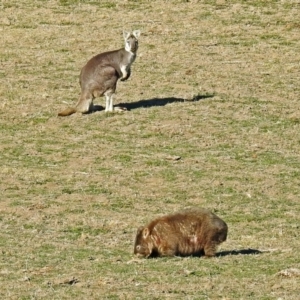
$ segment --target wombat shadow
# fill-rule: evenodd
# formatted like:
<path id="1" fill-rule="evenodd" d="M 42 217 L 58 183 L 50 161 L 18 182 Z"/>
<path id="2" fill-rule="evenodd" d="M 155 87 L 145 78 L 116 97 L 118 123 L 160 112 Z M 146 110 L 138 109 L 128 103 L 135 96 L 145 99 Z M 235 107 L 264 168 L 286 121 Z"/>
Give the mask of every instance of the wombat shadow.
<path id="1" fill-rule="evenodd" d="M 199 95 L 196 95 L 190 99 L 179 98 L 175 97 L 157 98 L 145 99 L 134 102 L 128 103 L 122 102 L 113 106 L 118 107 L 124 108 L 129 111 L 130 110 L 140 108 L 146 108 L 164 106 L 168 104 L 174 103 L 177 102 L 194 102 L 202 100 L 209 98 L 213 98 L 216 94 L 206 94 L 202 95 L 198 94 Z M 94 105 L 92 109 L 86 114 L 88 114 L 104 110 L 105 109 L 103 106 L 99 105 Z"/>
<path id="2" fill-rule="evenodd" d="M 235 250 L 223 251 L 217 252 L 215 255 L 215 257 L 221 257 L 235 255 L 253 255 L 262 254 L 263 252 L 259 250 L 255 249 L 248 248 L 248 249 Z M 205 256 L 203 251 L 198 253 L 197 253 L 191 256 L 198 257 Z"/>
<path id="3" fill-rule="evenodd" d="M 235 250 L 225 251 L 217 252 L 216 255 L 216 257 L 221 257 L 231 255 L 253 255 L 262 254 L 263 252 L 259 250 L 255 249 L 252 249 L 251 248 L 247 249 Z"/>
<path id="4" fill-rule="evenodd" d="M 217 252 L 215 255 L 215 257 L 221 257 L 235 255 L 254 255 L 261 254 L 265 252 L 255 249 L 247 248 L 249 249 L 234 250 Z M 200 251 L 200 252 L 192 254 L 193 255 L 188 255 L 186 256 L 195 257 L 205 257 L 204 252 L 205 251 Z M 153 251 L 149 257 L 150 258 L 156 258 L 160 255 L 155 251 Z M 179 257 L 183 257 L 185 256 L 179 255 Z"/>

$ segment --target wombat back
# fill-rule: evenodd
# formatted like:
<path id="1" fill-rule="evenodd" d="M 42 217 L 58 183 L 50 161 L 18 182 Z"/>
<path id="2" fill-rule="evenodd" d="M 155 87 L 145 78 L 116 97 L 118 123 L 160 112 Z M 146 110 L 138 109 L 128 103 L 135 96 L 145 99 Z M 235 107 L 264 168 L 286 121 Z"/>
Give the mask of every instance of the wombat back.
<path id="1" fill-rule="evenodd" d="M 209 257 L 214 256 L 218 245 L 226 240 L 228 228 L 226 223 L 213 213 L 205 209 L 195 209 L 191 210 L 185 210 L 174 214 L 163 216 L 154 220 L 144 227 L 140 227 L 137 232 L 134 247 L 134 253 L 142 257 L 157 256 L 171 256 L 178 255 L 182 256 L 203 254 Z"/>

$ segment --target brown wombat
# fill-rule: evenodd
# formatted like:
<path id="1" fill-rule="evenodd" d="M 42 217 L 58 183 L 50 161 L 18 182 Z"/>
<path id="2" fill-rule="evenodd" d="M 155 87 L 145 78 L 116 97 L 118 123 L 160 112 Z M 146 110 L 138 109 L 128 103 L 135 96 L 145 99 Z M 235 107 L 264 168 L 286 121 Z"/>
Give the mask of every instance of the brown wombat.
<path id="1" fill-rule="evenodd" d="M 213 213 L 205 209 L 194 209 L 192 210 L 184 210 L 175 214 L 160 217 L 152 221 L 145 227 L 140 227 L 137 231 L 134 248 L 134 254 L 144 257 L 163 256 L 186 256 L 193 255 L 197 256 L 204 255 L 207 257 L 211 257 L 215 255 L 217 246 L 226 240 L 228 228 L 226 223 Z"/>

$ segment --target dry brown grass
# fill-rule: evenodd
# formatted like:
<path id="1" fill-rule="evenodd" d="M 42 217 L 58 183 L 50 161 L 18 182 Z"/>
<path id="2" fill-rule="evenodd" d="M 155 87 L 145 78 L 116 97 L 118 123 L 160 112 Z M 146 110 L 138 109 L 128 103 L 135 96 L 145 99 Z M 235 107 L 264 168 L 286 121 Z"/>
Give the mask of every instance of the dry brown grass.
<path id="1" fill-rule="evenodd" d="M 1 234 L 0 295 L 3 299 L 297 299 L 299 292 L 299 276 L 279 276 L 289 269 L 299 269 L 299 180 L 300 142 L 299 65 L 300 29 L 298 1 L 129 1 L 36 1 L 12 0 L 0 2 L 0 81 L 0 121 L 1 131 L 0 214 Z M 216 212 L 229 226 L 228 241 L 221 245 L 219 256 L 210 260 L 199 258 L 171 258 L 143 260 L 133 260 L 133 238 L 137 227 L 160 215 L 173 212 L 186 206 L 203 206 Z M 89 58 L 100 52 L 122 47 L 122 29 L 141 29 L 140 49 L 129 82 L 119 84 L 115 103 L 122 103 L 131 110 L 123 114 L 106 115 L 103 111 L 88 115 L 57 118 L 57 112 L 75 103 L 79 94 L 78 75 L 80 69 Z M 97 99 L 96 104 L 104 105 L 104 99 Z"/>

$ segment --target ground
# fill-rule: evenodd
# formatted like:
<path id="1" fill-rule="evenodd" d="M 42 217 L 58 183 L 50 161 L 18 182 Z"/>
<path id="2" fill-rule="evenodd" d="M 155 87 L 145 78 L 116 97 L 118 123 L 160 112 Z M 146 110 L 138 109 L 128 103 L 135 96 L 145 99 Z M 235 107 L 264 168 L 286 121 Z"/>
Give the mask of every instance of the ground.
<path id="1" fill-rule="evenodd" d="M 1 129 L 0 158 L 0 222 L 1 226 L 0 241 L 0 295 L 2 299 L 297 299 L 299 292 L 299 273 L 286 271 L 300 268 L 299 256 L 300 126 L 299 48 L 300 44 L 299 1 L 179 1 L 133 1 L 81 1 L 77 0 L 43 1 L 5 0 L 0 2 L 0 125 Z M 186 207 L 206 207 L 225 220 L 229 228 L 228 240 L 221 245 L 215 258 L 207 259 L 201 257 L 138 259 L 133 256 L 133 240 L 138 227 L 161 215 L 171 213 Z M 87 115 L 76 114 L 63 118 L 56 117 L 58 112 L 76 103 L 80 91 L 78 80 L 80 69 L 92 55 L 123 47 L 122 30 L 141 29 L 140 46 L 129 81 L 119 82 L 114 104 L 128 108 L 124 113 L 107 114 L 103 110 Z M 94 104 L 105 106 L 105 100 L 99 97 Z"/>

